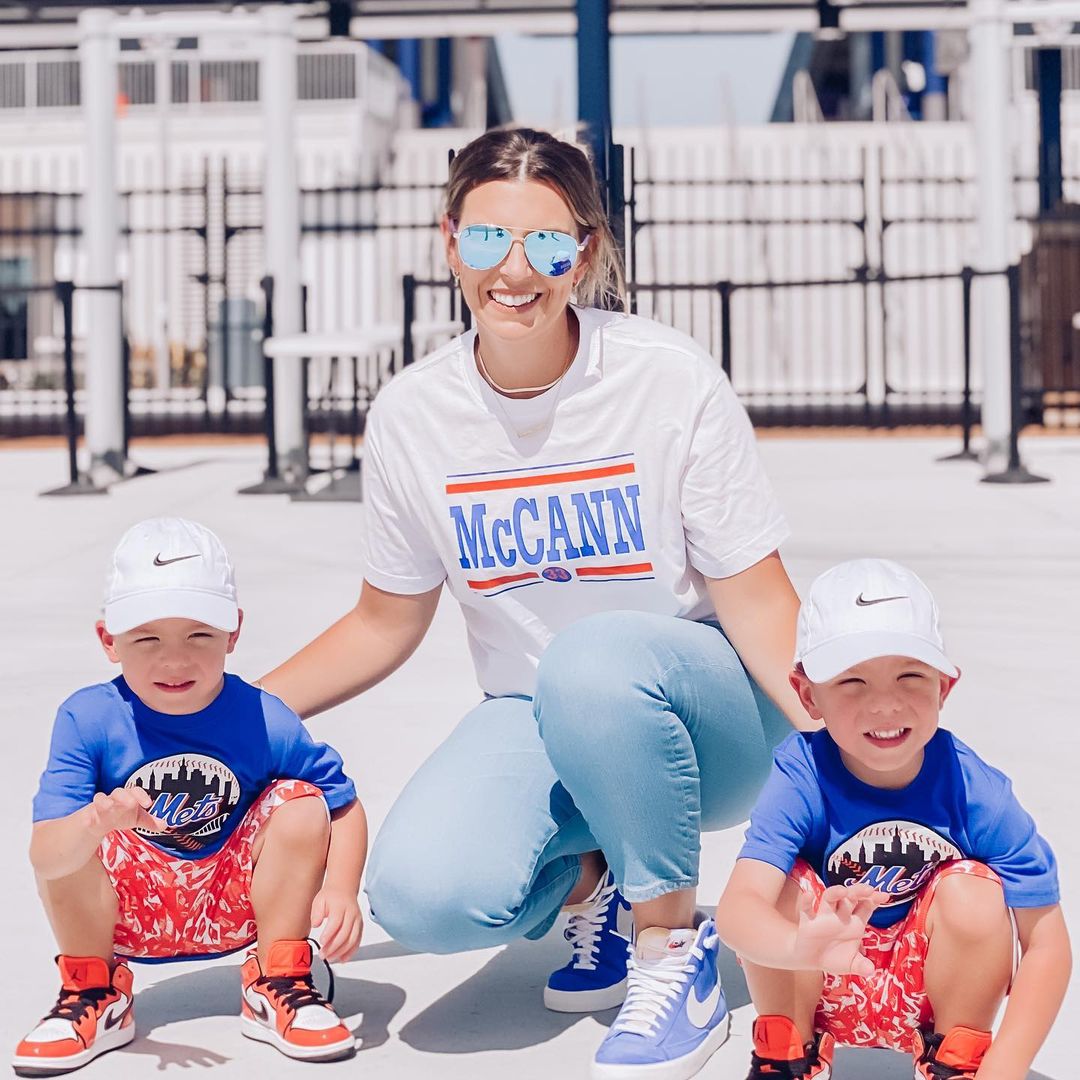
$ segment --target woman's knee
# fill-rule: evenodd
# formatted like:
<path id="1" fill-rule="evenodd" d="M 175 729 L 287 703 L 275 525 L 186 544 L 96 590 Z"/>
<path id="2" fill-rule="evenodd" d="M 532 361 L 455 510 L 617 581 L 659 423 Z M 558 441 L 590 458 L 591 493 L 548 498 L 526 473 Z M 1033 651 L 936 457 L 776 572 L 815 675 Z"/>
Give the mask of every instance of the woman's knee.
<path id="1" fill-rule="evenodd" d="M 546 745 L 569 734 L 576 743 L 584 741 L 602 747 L 624 729 L 636 700 L 646 701 L 654 692 L 653 670 L 656 666 L 652 646 L 658 635 L 657 621 L 672 621 L 641 612 L 602 612 L 580 619 L 556 635 L 541 657 L 538 667 L 534 706 L 539 728 Z"/>
<path id="2" fill-rule="evenodd" d="M 501 889 L 496 881 L 487 883 L 466 873 L 466 868 L 449 859 L 435 863 L 403 848 L 381 843 L 376 839 L 368 865 L 365 888 L 373 919 L 397 941 L 416 951 L 450 953 L 495 946 L 520 935 L 513 927 L 520 914 L 520 904 L 515 904 L 509 888 Z"/>

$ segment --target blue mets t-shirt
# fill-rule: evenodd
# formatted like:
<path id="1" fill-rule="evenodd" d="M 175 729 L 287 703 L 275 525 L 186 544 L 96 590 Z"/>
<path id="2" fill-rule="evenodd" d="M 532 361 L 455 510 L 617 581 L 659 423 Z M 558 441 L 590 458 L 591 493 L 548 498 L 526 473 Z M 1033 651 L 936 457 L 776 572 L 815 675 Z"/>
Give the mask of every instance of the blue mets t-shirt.
<path id="1" fill-rule="evenodd" d="M 1056 864 L 1052 851 L 1013 794 L 1010 781 L 949 732 L 939 728 L 925 748 L 922 768 L 912 783 L 901 789 L 876 788 L 855 778 L 844 765 L 837 746 L 827 732 L 793 733 L 776 749 L 772 771 L 755 806 L 739 857 L 763 861 L 788 874 L 798 856 L 808 862 L 827 885 L 867 883 L 886 893 L 890 900 L 875 911 L 870 922 L 882 928 L 901 920 L 936 868 L 949 860 L 974 859 L 992 868 L 1002 880 L 1007 905 L 1014 908 L 1049 906 L 1060 900 Z"/>
<path id="2" fill-rule="evenodd" d="M 48 763 L 33 802 L 34 822 L 65 817 L 91 802 L 96 792 L 109 792 L 118 787 L 142 787 L 154 801 L 149 813 L 168 823 L 165 833 L 134 831 L 174 857 L 200 859 L 219 850 L 265 787 L 275 779 L 299 779 L 320 787 L 332 811 L 356 799 L 355 786 L 343 771 L 341 757 L 330 746 L 313 740 L 301 721 L 280 699 L 226 673 L 223 688 L 215 700 L 202 711 L 174 716 L 150 709 L 131 691 L 123 677 L 79 690 L 61 705 L 54 726 Z"/>

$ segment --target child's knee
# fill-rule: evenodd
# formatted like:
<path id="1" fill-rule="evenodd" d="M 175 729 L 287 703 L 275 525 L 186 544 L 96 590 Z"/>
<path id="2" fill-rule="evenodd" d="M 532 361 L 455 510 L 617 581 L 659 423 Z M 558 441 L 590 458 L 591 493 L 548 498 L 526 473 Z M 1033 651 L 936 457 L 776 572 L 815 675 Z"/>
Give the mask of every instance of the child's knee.
<path id="1" fill-rule="evenodd" d="M 1011 931 L 1011 923 L 1000 880 L 994 875 L 964 873 L 955 870 L 941 876 L 936 885 L 928 916 L 928 927 L 932 933 L 945 931 L 953 938 L 984 942 L 1003 930 Z"/>
<path id="2" fill-rule="evenodd" d="M 317 796 L 301 796 L 292 798 L 275 808 L 267 824 L 276 842 L 299 848 L 304 846 L 327 841 L 330 831 L 330 820 L 324 799 Z"/>

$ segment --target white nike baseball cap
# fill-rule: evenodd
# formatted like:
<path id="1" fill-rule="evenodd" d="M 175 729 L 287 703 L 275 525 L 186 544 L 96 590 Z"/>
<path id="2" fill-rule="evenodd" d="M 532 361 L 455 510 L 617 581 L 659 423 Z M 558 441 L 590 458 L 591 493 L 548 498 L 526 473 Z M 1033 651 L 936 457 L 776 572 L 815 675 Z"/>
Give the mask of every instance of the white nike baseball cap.
<path id="1" fill-rule="evenodd" d="M 801 606 L 798 619 L 795 660 L 813 683 L 827 682 L 849 668 L 868 660 L 886 656 L 904 656 L 919 660 L 954 678 L 959 674 L 946 655 L 940 630 L 938 606 L 928 588 L 913 572 L 893 561 L 869 558 L 848 561 L 830 569 L 815 580 Z"/>
<path id="2" fill-rule="evenodd" d="M 124 633 L 144 623 L 161 618 L 187 618 L 230 632 L 237 630 L 239 620 L 235 574 L 225 548 L 215 534 L 203 526 L 182 518 L 160 517 L 139 522 L 125 533 L 113 553 L 106 581 L 104 615 L 106 629 L 112 634 Z"/>

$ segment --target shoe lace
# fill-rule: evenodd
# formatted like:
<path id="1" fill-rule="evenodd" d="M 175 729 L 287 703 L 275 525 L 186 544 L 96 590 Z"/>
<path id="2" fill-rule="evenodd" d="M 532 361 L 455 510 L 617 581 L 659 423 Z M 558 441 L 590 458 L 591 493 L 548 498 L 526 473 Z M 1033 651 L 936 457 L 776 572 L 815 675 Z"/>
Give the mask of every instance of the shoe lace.
<path id="1" fill-rule="evenodd" d="M 974 1070 L 965 1070 L 946 1064 L 938 1062 L 935 1058 L 936 1053 L 943 1040 L 943 1036 L 937 1033 L 923 1034 L 926 1048 L 920 1062 L 925 1065 L 926 1072 L 938 1080 L 966 1080 L 975 1076 Z"/>
<path id="2" fill-rule="evenodd" d="M 603 887 L 593 903 L 579 911 L 571 913 L 569 922 L 564 932 L 565 939 L 570 942 L 573 952 L 571 964 L 577 970 L 593 970 L 596 966 L 599 947 L 599 938 L 603 928 L 608 907 L 617 888 L 616 883 L 612 881 Z"/>
<path id="3" fill-rule="evenodd" d="M 325 998 L 314 984 L 311 973 L 301 976 L 261 976 L 256 983 L 267 988 L 288 1008 L 294 1012 L 307 1005 L 329 1006 L 333 1001 L 335 992 L 335 983 L 333 970 L 329 962 L 319 953 L 319 957 L 326 969 L 328 977 L 328 989 Z M 314 952 L 318 950 L 320 943 L 309 937 Z"/>
<path id="4" fill-rule="evenodd" d="M 766 1077 L 770 1080 L 804 1080 L 810 1066 L 816 1063 L 816 1053 L 811 1060 L 805 1057 L 793 1060 L 779 1060 L 760 1057 L 756 1052 L 752 1052 L 752 1065 L 748 1080 L 761 1080 Z"/>
<path id="5" fill-rule="evenodd" d="M 47 1020 L 56 1018 L 76 1023 L 92 1010 L 96 1012 L 99 1005 L 114 992 L 111 987 L 85 988 L 79 991 L 62 991 L 54 1007 L 43 1019 Z"/>
<path id="6" fill-rule="evenodd" d="M 681 995 L 688 977 L 694 973 L 696 968 L 694 961 L 704 960 L 704 949 L 711 949 L 717 941 L 716 935 L 710 935 L 699 944 L 692 945 L 679 964 L 670 959 L 663 959 L 649 965 L 636 959 L 632 945 L 628 947 L 627 995 L 623 1006 L 612 1027 L 611 1031 L 625 1031 L 646 1036 L 652 1036 L 672 1005 Z"/>

